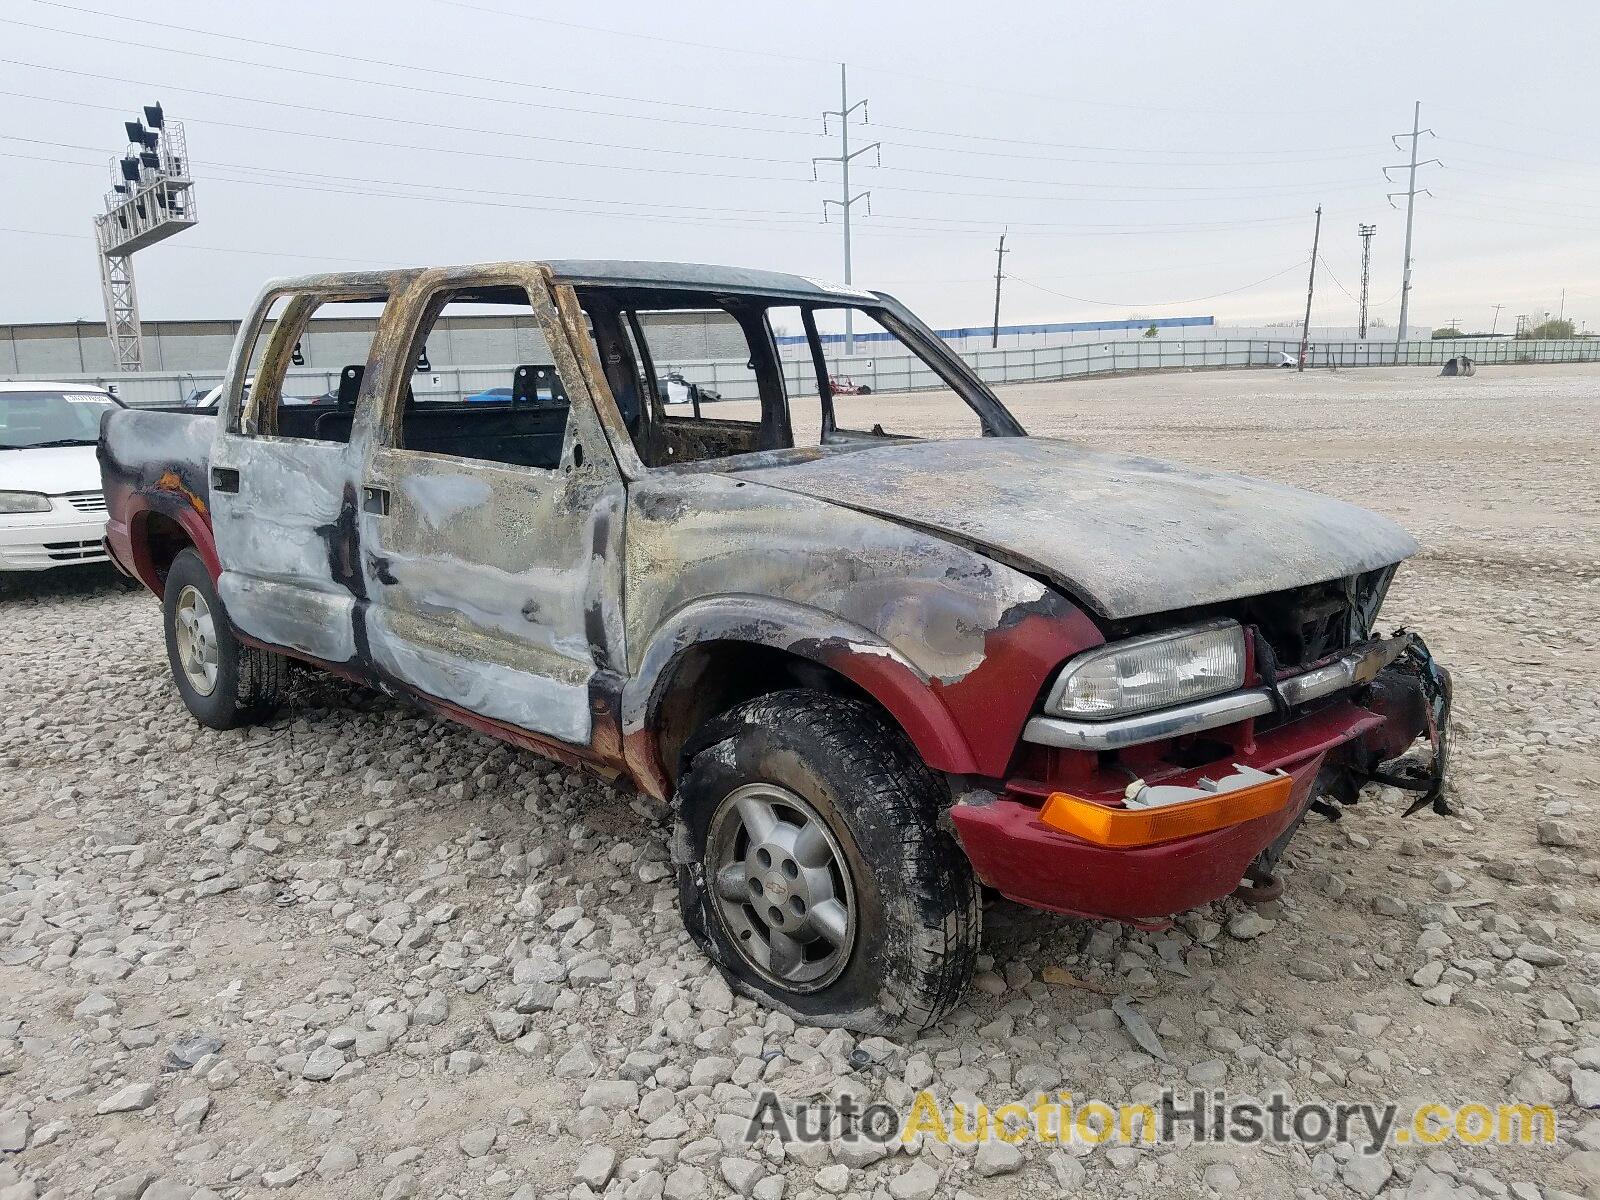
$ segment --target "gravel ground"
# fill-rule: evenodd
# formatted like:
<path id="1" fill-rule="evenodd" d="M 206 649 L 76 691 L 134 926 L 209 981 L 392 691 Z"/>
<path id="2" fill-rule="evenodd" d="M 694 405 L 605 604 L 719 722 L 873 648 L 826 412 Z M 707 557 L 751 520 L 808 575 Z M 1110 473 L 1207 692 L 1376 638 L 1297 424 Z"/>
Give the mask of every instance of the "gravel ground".
<path id="1" fill-rule="evenodd" d="M 1385 621 L 1420 628 L 1457 675 L 1456 817 L 1400 819 L 1401 797 L 1375 790 L 1337 826 L 1315 819 L 1291 851 L 1285 898 L 1257 912 L 1226 900 L 1153 934 L 988 905 L 984 972 L 947 1025 L 903 1044 L 805 1028 L 732 997 L 680 931 L 660 818 L 640 800 L 331 679 L 301 674 L 281 718 L 264 728 L 217 735 L 192 723 L 169 685 L 156 604 L 99 573 L 34 577 L 0 586 L 0 1198 L 296 1195 L 653 1198 L 961 1195 L 1551 1197 L 1600 1189 L 1600 1007 L 1600 929 L 1588 792 L 1600 771 L 1600 506 L 1597 495 L 1597 368 L 1488 368 L 1471 380 L 1441 380 L 1426 370 L 1172 375 L 1009 388 L 1005 397 L 1033 430 L 1300 482 L 1395 515 L 1426 547 L 1395 584 Z M 862 1145 L 743 1144 L 744 1119 L 762 1082 L 787 1096 L 856 1094 L 906 1104 L 917 1087 L 1005 1102 L 1044 1087 L 1109 1101 L 1150 1098 L 1165 1084 L 1330 1100 L 1550 1101 L 1562 1118 L 1558 1147 L 1394 1146 L 1368 1157 L 1349 1144 L 985 1150 L 925 1143 L 881 1159 Z M 853 400 L 890 428 L 947 423 L 923 397 Z M 1109 1006 L 1117 994 L 1133 998 L 1145 1045 Z"/>

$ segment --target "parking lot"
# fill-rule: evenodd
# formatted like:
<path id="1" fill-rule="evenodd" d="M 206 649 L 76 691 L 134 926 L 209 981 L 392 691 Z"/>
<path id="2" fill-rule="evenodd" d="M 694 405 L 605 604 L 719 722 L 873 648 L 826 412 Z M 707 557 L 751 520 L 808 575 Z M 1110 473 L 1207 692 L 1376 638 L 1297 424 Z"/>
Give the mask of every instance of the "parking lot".
<path id="1" fill-rule="evenodd" d="M 1251 473 L 1320 490 L 1394 516 L 1424 545 L 1393 587 L 1383 621 L 1419 629 L 1456 678 L 1455 815 L 1402 818 L 1400 793 L 1375 788 L 1336 825 L 1314 817 L 1290 851 L 1284 899 L 1254 910 L 1229 900 L 1148 933 L 988 904 L 984 972 L 946 1025 L 903 1043 L 806 1029 L 730 994 L 680 930 L 662 818 L 640 799 L 328 677 L 297 673 L 289 704 L 270 726 L 220 735 L 194 725 L 171 688 L 156 602 L 100 571 L 0 581 L 0 1152 L 0 1197 L 254 1195 L 537 1197 L 605 1192 L 632 1198 L 1022 1195 L 1541 1197 L 1600 1188 L 1600 1006 L 1600 933 L 1590 798 L 1600 767 L 1600 366 L 1488 366 L 1472 379 L 1440 379 L 1432 369 L 1212 372 L 1007 387 L 1001 394 L 1031 432 Z M 759 1081 L 796 1098 L 849 1092 L 905 1106 L 919 1087 L 1001 1103 L 1042 1090 L 1107 1101 L 1152 1100 L 1163 1085 L 1335 1101 L 1553 1104 L 1562 1122 L 1558 1146 L 1394 1146 L 1369 1157 L 1350 1145 L 1021 1148 L 1016 1158 L 925 1141 L 917 1154 L 741 1139 Z M 914 394 L 840 401 L 894 431 L 946 428 L 950 414 Z M 1109 1005 L 1130 996 L 1158 1041 L 1141 1048 Z"/>

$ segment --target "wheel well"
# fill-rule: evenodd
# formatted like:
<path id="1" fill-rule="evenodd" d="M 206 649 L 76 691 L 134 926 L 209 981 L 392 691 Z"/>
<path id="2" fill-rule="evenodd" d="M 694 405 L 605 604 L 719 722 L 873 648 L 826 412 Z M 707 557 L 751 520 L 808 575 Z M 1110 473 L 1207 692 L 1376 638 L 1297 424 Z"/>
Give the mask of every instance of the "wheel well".
<path id="1" fill-rule="evenodd" d="M 140 527 L 140 536 L 143 542 L 145 559 L 159 580 L 164 582 L 174 560 L 181 551 L 194 545 L 193 540 L 181 524 L 172 518 L 161 513 L 151 512 L 145 514 Z"/>
<path id="2" fill-rule="evenodd" d="M 899 730 L 897 722 L 869 693 L 833 669 L 788 651 L 751 643 L 726 641 L 692 646 L 679 657 L 657 705 L 654 722 L 659 759 L 671 783 L 675 785 L 695 733 L 714 717 L 758 696 L 793 688 L 802 688 L 855 698 L 875 708 L 890 728 Z"/>

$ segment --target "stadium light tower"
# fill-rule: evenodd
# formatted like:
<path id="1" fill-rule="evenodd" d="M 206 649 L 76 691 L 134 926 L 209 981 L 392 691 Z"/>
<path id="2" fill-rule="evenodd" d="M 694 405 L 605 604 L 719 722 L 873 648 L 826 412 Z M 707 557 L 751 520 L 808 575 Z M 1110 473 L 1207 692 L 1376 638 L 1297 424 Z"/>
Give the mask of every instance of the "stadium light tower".
<path id="1" fill-rule="evenodd" d="M 96 244 L 99 257 L 107 328 L 119 371 L 142 370 L 142 338 L 132 254 L 197 223 L 183 124 L 167 119 L 159 103 L 143 107 L 143 118 L 124 122 L 128 145 L 123 155 L 111 163 L 111 189 L 104 196 L 105 211 L 95 217 Z"/>

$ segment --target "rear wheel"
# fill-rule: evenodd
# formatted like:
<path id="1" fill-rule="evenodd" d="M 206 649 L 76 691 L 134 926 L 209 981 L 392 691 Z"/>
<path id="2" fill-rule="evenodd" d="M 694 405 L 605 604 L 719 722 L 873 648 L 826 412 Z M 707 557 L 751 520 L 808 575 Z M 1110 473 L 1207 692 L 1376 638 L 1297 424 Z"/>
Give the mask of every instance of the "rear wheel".
<path id="1" fill-rule="evenodd" d="M 715 719 L 678 783 L 679 903 L 688 931 L 739 991 L 810 1023 L 877 1032 L 922 1028 L 941 1018 L 959 999 L 974 968 L 982 916 L 975 881 L 960 848 L 936 825 L 942 788 L 898 733 L 861 702 L 811 691 L 785 691 L 753 700 Z"/>
<path id="2" fill-rule="evenodd" d="M 276 706 L 281 691 L 284 663 L 281 656 L 242 644 L 236 637 L 204 563 L 194 549 L 185 549 L 177 555 L 167 575 L 163 606 L 166 641 L 172 675 L 187 709 L 203 724 L 216 729 L 230 729 L 266 718 Z"/>

